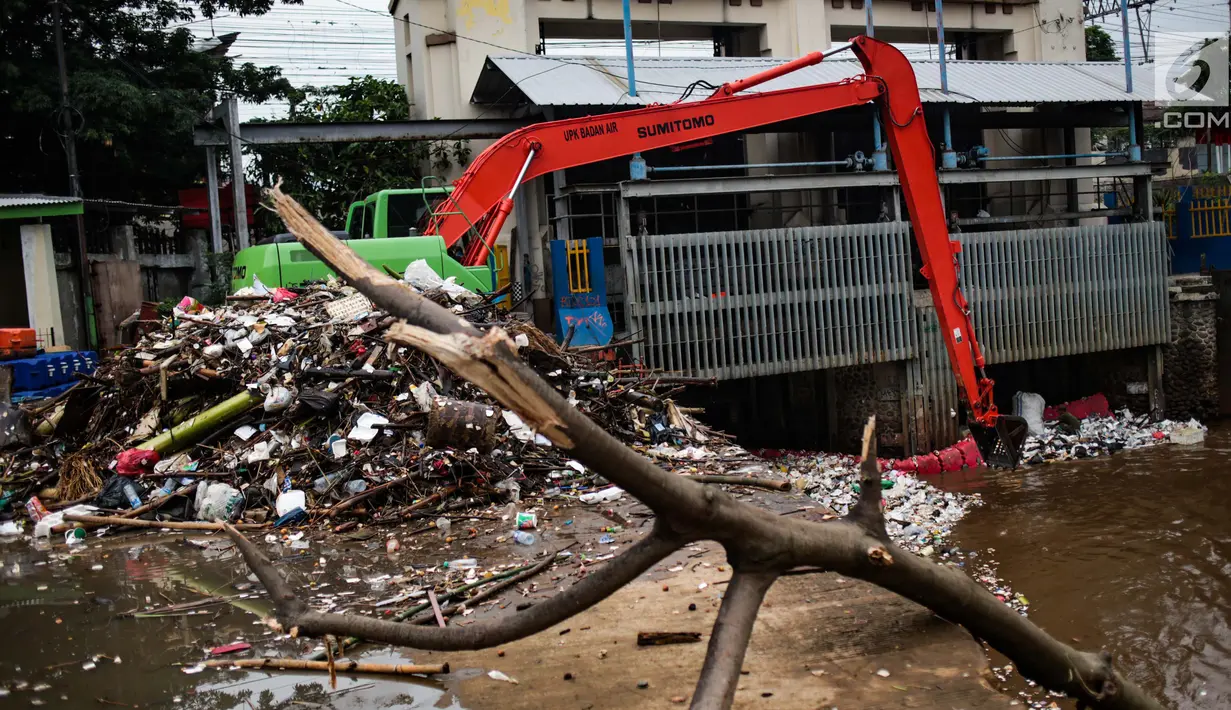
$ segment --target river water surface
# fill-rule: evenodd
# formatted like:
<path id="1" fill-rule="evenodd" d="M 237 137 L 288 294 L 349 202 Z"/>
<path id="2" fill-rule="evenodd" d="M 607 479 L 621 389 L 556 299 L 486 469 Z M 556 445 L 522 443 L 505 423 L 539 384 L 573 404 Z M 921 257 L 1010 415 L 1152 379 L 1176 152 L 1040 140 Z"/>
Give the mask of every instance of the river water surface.
<path id="1" fill-rule="evenodd" d="M 999 575 L 1030 600 L 1030 618 L 1055 636 L 1082 649 L 1109 649 L 1121 670 L 1174 708 L 1231 708 L 1231 494 L 1231 426 L 1217 424 L 1200 447 L 1165 446 L 1122 453 L 1114 457 L 1035 467 L 1014 472 L 966 471 L 936 481 L 943 489 L 982 493 L 986 505 L 973 510 L 955 529 L 954 542 L 966 549 L 984 552 L 999 563 Z"/>

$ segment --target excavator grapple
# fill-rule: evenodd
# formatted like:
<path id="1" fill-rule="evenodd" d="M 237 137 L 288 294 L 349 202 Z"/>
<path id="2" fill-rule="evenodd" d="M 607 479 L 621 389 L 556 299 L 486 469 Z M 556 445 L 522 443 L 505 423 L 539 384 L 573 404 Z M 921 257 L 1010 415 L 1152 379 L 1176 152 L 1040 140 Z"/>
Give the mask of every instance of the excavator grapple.
<path id="1" fill-rule="evenodd" d="M 1015 469 L 1020 462 L 1022 447 L 1028 434 L 1028 425 L 1023 417 L 1011 415 L 998 415 L 991 427 L 971 421 L 969 427 L 973 438 L 985 462 L 992 466 Z"/>

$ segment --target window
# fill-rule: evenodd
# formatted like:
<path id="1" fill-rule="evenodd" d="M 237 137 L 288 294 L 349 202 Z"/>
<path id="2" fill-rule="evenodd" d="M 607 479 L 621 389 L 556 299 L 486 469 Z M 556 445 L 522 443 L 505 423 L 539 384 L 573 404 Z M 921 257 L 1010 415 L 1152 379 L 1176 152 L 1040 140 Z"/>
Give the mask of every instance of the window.
<path id="1" fill-rule="evenodd" d="M 437 195 L 425 196 L 421 194 L 402 194 L 387 196 L 387 237 L 399 237 L 416 236 L 422 226 L 420 223 L 427 215 L 429 203 L 433 208 L 444 196 Z"/>

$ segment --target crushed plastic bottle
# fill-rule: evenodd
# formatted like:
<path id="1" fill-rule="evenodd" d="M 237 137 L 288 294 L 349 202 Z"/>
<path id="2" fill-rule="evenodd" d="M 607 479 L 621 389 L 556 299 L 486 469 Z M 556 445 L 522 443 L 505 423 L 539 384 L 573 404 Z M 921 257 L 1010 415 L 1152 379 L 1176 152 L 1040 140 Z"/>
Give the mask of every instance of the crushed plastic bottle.
<path id="1" fill-rule="evenodd" d="M 525 545 L 533 545 L 536 541 L 536 536 L 532 533 L 521 530 L 516 530 L 513 535 L 513 538 L 516 544 Z"/>
<path id="2" fill-rule="evenodd" d="M 442 566 L 447 569 L 473 569 L 477 567 L 478 561 L 473 558 L 461 558 L 445 562 Z"/>
<path id="3" fill-rule="evenodd" d="M 134 484 L 130 482 L 125 482 L 122 487 L 122 490 L 131 507 L 134 509 L 138 508 L 143 504 L 138 491 Z"/>
<path id="4" fill-rule="evenodd" d="M 356 479 L 347 482 L 344 487 L 345 491 L 350 494 L 355 495 L 361 493 L 367 489 L 368 485 L 366 480 L 360 479 Z"/>
<path id="5" fill-rule="evenodd" d="M 325 493 L 328 489 L 344 476 L 345 472 L 339 472 L 330 474 L 320 477 L 313 482 L 313 488 L 316 493 L 321 494 Z"/>
<path id="6" fill-rule="evenodd" d="M 442 535 L 447 535 L 451 529 L 451 522 L 448 518 L 440 517 L 435 522 L 436 527 Z"/>

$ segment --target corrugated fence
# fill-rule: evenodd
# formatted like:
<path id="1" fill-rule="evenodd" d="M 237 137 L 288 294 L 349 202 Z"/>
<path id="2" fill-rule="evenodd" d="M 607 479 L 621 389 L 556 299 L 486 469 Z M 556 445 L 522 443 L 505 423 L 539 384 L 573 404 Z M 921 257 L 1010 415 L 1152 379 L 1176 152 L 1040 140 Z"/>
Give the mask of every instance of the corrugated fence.
<path id="1" fill-rule="evenodd" d="M 975 330 L 989 364 L 1036 359 L 1165 343 L 1169 338 L 1167 290 L 1167 244 L 1164 225 L 1158 222 L 1006 231 L 958 235 L 964 247 L 961 257 L 963 290 L 970 303 Z"/>
<path id="2" fill-rule="evenodd" d="M 696 375 L 732 379 L 906 359 L 914 356 L 916 327 L 911 302 L 909 227 L 901 222 L 783 229 L 642 236 L 622 239 L 631 331 L 643 339 L 634 353 L 650 366 Z"/>

